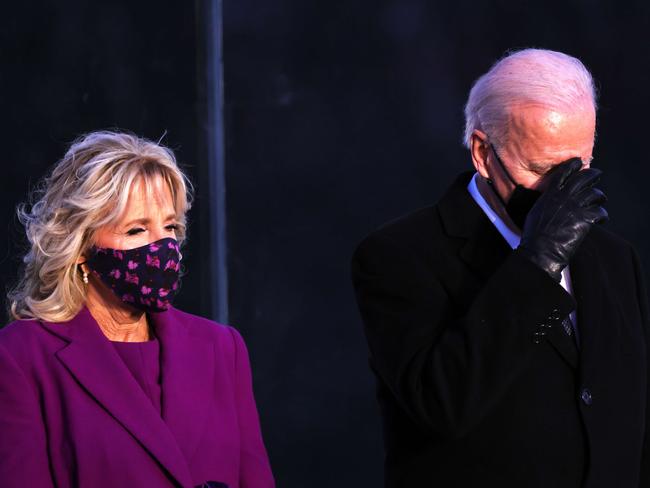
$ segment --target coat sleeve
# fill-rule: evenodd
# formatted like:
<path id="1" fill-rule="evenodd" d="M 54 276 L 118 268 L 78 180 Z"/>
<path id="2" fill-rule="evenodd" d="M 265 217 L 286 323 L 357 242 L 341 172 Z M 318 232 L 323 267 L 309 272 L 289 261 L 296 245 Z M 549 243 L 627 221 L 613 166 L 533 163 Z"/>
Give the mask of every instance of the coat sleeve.
<path id="1" fill-rule="evenodd" d="M 241 442 L 240 488 L 271 488 L 275 486 L 267 453 L 263 442 L 259 418 L 253 393 L 252 376 L 247 348 L 239 332 L 234 329 L 230 328 L 235 344 L 235 385 Z"/>
<path id="2" fill-rule="evenodd" d="M 644 438 L 642 451 L 640 481 L 639 486 L 644 488 L 650 486 L 650 372 L 647 365 L 650 358 L 650 310 L 648 302 L 648 297 L 644 274 L 640 259 L 636 251 L 632 248 L 632 254 L 635 270 L 639 308 L 644 329 L 646 349 L 646 369 L 645 373 L 647 378 L 646 395 L 646 414 Z"/>
<path id="3" fill-rule="evenodd" d="M 460 315 L 452 305 L 443 285 L 428 266 L 412 253 L 383 235 L 374 234 L 362 242 L 355 252 L 352 262 L 352 277 L 370 351 L 370 364 L 404 410 L 421 426 L 447 438 L 460 438 L 468 432 L 498 403 L 511 384 L 523 371 L 539 345 L 532 341 L 539 324 L 552 322 L 550 316 L 565 317 L 575 308 L 575 301 L 564 289 L 544 272 L 514 251 L 491 277 Z M 449 280 L 463 279 L 457 275 Z"/>
<path id="4" fill-rule="evenodd" d="M 45 430 L 36 396 L 23 372 L 8 351 L 0 343 L 0 485 L 4 488 L 14 488 L 31 486 L 45 488 L 54 486 L 50 473 L 46 442 Z"/>

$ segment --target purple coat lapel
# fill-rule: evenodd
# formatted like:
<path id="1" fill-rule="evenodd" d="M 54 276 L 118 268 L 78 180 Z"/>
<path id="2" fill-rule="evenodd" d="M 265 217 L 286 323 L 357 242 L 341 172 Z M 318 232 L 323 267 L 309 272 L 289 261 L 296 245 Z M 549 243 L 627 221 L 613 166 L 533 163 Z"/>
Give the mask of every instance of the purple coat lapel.
<path id="1" fill-rule="evenodd" d="M 214 351 L 212 345 L 192 338 L 183 322 L 176 319 L 173 307 L 165 312 L 149 315 L 161 345 L 162 403 L 162 419 L 99 327 L 88 309 L 84 307 L 75 318 L 66 323 L 43 323 L 46 328 L 70 343 L 56 353 L 57 357 L 89 394 L 144 446 L 147 450 L 181 486 L 192 486 L 191 476 L 186 460 L 192 458 L 205 420 L 210 396 L 214 391 Z M 199 398 L 186 395 L 187 391 L 204 393 Z"/>
<path id="2" fill-rule="evenodd" d="M 169 311 L 150 315 L 161 345 L 162 397 L 162 415 L 165 422 L 176 438 L 186 459 L 192 459 L 202 432 L 212 395 L 214 394 L 215 354 L 214 345 L 190 336 L 186 325 L 177 318 L 176 310 L 170 307 Z"/>

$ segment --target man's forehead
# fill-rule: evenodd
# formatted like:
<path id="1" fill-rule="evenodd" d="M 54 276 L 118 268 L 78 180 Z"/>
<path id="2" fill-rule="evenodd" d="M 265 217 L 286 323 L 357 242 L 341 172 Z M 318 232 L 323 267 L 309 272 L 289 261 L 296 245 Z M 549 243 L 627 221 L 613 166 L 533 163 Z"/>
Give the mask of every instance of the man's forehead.
<path id="1" fill-rule="evenodd" d="M 508 127 L 508 144 L 513 155 L 533 171 L 541 173 L 547 171 L 560 162 L 573 157 L 580 157 L 586 164 L 590 161 L 595 135 L 595 113 L 592 107 L 582 107 L 571 113 L 559 111 L 551 108 L 538 106 L 521 106 L 511 109 Z"/>
<path id="2" fill-rule="evenodd" d="M 596 114 L 592 105 L 576 106 L 574 111 L 562 111 L 557 109 L 536 104 L 519 104 L 512 107 L 509 111 L 508 129 L 512 134 L 520 137 L 536 139 L 564 140 L 568 132 L 575 135 L 589 133 L 593 136 L 595 128 Z"/>

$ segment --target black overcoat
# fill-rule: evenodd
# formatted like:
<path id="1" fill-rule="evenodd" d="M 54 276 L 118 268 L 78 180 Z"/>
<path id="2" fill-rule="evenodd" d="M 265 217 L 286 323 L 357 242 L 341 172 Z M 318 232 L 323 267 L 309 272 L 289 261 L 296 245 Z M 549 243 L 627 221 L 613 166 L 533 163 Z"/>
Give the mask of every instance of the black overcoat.
<path id="1" fill-rule="evenodd" d="M 593 227 L 570 263 L 573 297 L 543 271 L 512 250 L 467 191 L 471 173 L 462 173 L 436 205 L 424 208 L 382 226 L 361 243 L 353 256 L 352 276 L 370 350 L 370 365 L 378 380 L 378 395 L 384 426 L 386 487 L 395 488 L 511 487 L 516 488 L 627 488 L 650 487 L 650 468 L 646 428 L 648 416 L 648 349 L 649 311 L 638 255 L 627 242 L 601 227 Z M 581 347 L 564 332 L 560 321 L 576 308 Z"/>

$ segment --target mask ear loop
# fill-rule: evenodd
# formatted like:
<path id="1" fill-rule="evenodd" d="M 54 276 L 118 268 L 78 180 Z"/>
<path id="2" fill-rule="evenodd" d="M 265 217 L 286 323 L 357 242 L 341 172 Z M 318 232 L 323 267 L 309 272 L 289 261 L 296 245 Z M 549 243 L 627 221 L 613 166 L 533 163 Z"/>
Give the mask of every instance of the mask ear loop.
<path id="1" fill-rule="evenodd" d="M 520 185 L 512 178 L 512 177 L 505 167 L 505 166 L 502 161 L 493 145 L 490 142 L 489 145 L 496 159 L 502 170 L 513 184 L 515 187 Z"/>
<path id="2" fill-rule="evenodd" d="M 492 143 L 486 143 L 492 151 L 495 158 L 501 169 L 506 175 L 516 188 L 518 185 L 511 176 L 505 167 L 503 163 Z M 492 179 L 487 177 L 486 181 L 505 209 L 507 204 L 500 194 L 497 190 Z"/>

